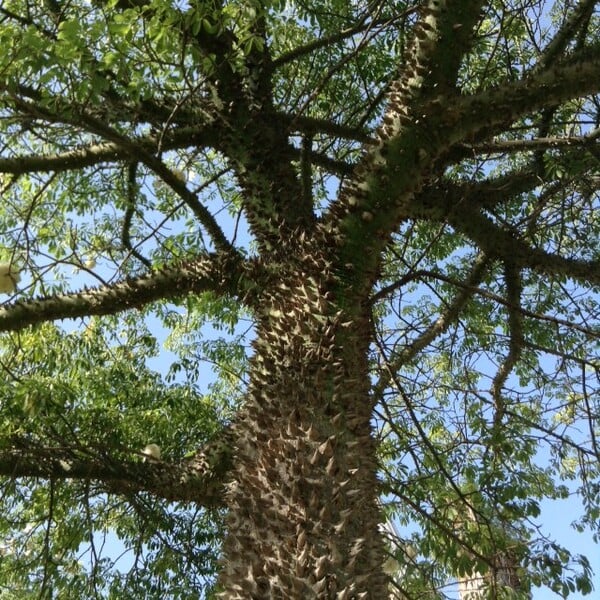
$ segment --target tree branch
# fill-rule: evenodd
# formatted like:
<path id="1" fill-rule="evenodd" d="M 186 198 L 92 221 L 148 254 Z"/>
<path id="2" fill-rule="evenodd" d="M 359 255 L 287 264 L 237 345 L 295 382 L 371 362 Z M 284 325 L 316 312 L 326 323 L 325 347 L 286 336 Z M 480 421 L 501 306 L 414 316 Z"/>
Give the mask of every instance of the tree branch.
<path id="1" fill-rule="evenodd" d="M 209 290 L 238 297 L 243 300 L 251 288 L 251 282 L 244 272 L 246 265 L 236 256 L 217 254 L 203 256 L 191 261 L 180 264 L 176 264 L 140 277 L 127 279 L 111 285 L 43 298 L 19 301 L 0 307 L 0 331 L 20 330 L 28 326 L 51 320 L 113 314 L 135 308 L 140 308 L 154 301 L 178 298 L 190 293 L 198 293 Z"/>
<path id="2" fill-rule="evenodd" d="M 53 111 L 17 97 L 13 100 L 23 111 L 35 116 L 40 116 L 56 121 L 72 124 L 98 135 L 121 148 L 125 152 L 129 159 L 141 162 L 154 172 L 182 198 L 211 237 L 216 249 L 221 251 L 232 252 L 233 248 L 215 219 L 208 209 L 198 201 L 197 197 L 164 163 L 161 158 L 153 153 L 155 149 L 148 150 L 134 139 L 128 137 L 81 108 L 74 109 L 60 97 L 55 98 L 54 105 L 58 108 Z"/>
<path id="3" fill-rule="evenodd" d="M 505 262 L 514 262 L 515 266 L 529 268 L 548 275 L 557 275 L 578 280 L 587 284 L 600 284 L 600 261 L 585 261 L 549 253 L 537 248 L 533 248 L 513 232 L 502 229 L 476 209 L 468 206 L 465 202 L 448 216 L 448 221 L 456 230 L 469 238 L 490 256 L 499 258 Z"/>
<path id="4" fill-rule="evenodd" d="M 177 463 L 172 463 L 158 460 L 150 461 L 116 459 L 93 451 L 81 458 L 81 453 L 65 447 L 49 447 L 28 443 L 0 449 L 0 475 L 11 478 L 26 477 L 37 477 L 50 480 L 63 479 L 95 480 L 108 492 L 128 495 L 137 492 L 146 492 L 169 501 L 193 502 L 206 507 L 222 505 L 224 492 L 223 486 L 226 475 L 232 466 L 232 447 L 225 439 L 217 443 L 209 444 L 193 457 Z"/>
<path id="5" fill-rule="evenodd" d="M 480 16 L 483 0 L 471 0 L 460 2 L 441 3 L 434 0 L 430 0 L 422 9 L 423 16 L 415 26 L 413 39 L 411 43 L 401 77 L 392 82 L 390 92 L 388 106 L 379 135 L 380 139 L 388 139 L 398 135 L 412 112 L 420 102 L 432 96 L 436 97 L 454 91 L 460 63 L 472 42 L 474 28 Z"/>
<path id="6" fill-rule="evenodd" d="M 583 326 L 571 320 L 567 320 L 556 316 L 536 312 L 523 308 L 520 304 L 514 305 L 509 304 L 507 298 L 476 286 L 471 286 L 465 282 L 440 272 L 425 270 L 416 270 L 406 275 L 399 280 L 392 283 L 386 286 L 373 295 L 371 299 L 371 305 L 383 299 L 389 294 L 399 289 L 408 283 L 420 279 L 432 279 L 444 282 L 457 288 L 469 288 L 474 294 L 490 300 L 500 305 L 505 307 L 510 311 L 519 310 L 524 317 L 542 321 L 583 333 L 585 336 L 594 337 L 598 337 L 598 331 Z"/>
<path id="7" fill-rule="evenodd" d="M 554 136 L 550 137 L 539 137 L 530 139 L 512 140 L 493 140 L 486 142 L 474 144 L 465 144 L 465 149 L 471 154 L 485 154 L 507 152 L 521 152 L 542 150 L 549 149 L 597 146 L 600 135 L 600 129 L 596 128 L 585 135 L 580 136 L 558 137 Z"/>
<path id="8" fill-rule="evenodd" d="M 423 15 L 417 24 L 402 75 L 391 84 L 387 108 L 376 136 L 376 143 L 369 147 L 355 169 L 353 176 L 344 182 L 337 201 L 323 218 L 323 228 L 327 231 L 340 230 L 340 237 L 345 238 L 345 244 L 340 250 L 341 263 L 350 265 L 356 256 L 363 256 L 359 264 L 354 263 L 352 277 L 376 270 L 375 260 L 401 219 L 415 216 L 407 210 L 435 166 L 435 160 L 448 151 L 453 142 L 463 141 L 444 134 L 436 135 L 438 122 L 449 117 L 428 99 L 440 97 L 445 91 L 454 90 L 459 65 L 471 42 L 474 28 L 479 18 L 482 0 L 472 0 L 445 4 L 432 0 L 422 9 Z M 365 240 L 369 240 L 369 247 L 365 247 Z"/>
<path id="9" fill-rule="evenodd" d="M 523 313 L 521 308 L 522 280 L 520 271 L 510 262 L 505 262 L 506 304 L 508 311 L 508 326 L 509 344 L 508 353 L 502 362 L 493 380 L 492 387 L 492 395 L 494 399 L 495 410 L 494 415 L 494 425 L 499 427 L 502 423 L 506 408 L 502 390 L 511 372 L 519 360 L 523 348 L 525 344 L 523 326 Z"/>
<path id="10" fill-rule="evenodd" d="M 588 22 L 593 12 L 598 0 L 581 0 L 577 6 L 568 17 L 544 50 L 536 65 L 536 69 L 544 69 L 549 67 L 553 64 L 563 55 L 569 44 L 579 29 Z"/>
<path id="11" fill-rule="evenodd" d="M 444 220 L 448 213 L 467 202 L 472 206 L 480 208 L 491 208 L 514 199 L 519 195 L 530 191 L 543 183 L 542 174 L 536 171 L 536 163 L 529 166 L 481 181 L 456 181 L 446 178 L 436 181 L 433 185 L 425 187 L 415 198 L 413 204 L 421 208 L 421 216 L 424 218 Z"/>
<path id="12" fill-rule="evenodd" d="M 83 168 L 105 162 L 130 159 L 130 152 L 123 148 L 122 144 L 114 142 L 92 144 L 61 153 L 42 155 L 38 154 L 18 156 L 10 158 L 0 158 L 0 172 L 19 174 L 34 172 L 59 172 Z M 169 131 L 160 136 L 154 135 L 142 136 L 131 140 L 132 144 L 141 148 L 150 153 L 158 151 L 159 146 L 162 151 L 167 151 L 189 146 L 191 142 L 201 146 L 217 147 L 216 127 L 184 127 Z"/>
<path id="13" fill-rule="evenodd" d="M 234 252 L 232 246 L 210 211 L 199 201 L 197 197 L 175 173 L 165 165 L 161 158 L 145 150 L 133 141 L 117 132 L 100 121 L 89 115 L 81 114 L 81 121 L 93 132 L 103 136 L 104 138 L 120 144 L 129 153 L 129 157 L 134 160 L 138 159 L 155 173 L 181 197 L 209 234 L 217 250 L 227 252 Z"/>
<path id="14" fill-rule="evenodd" d="M 328 120 L 300 115 L 284 114 L 282 119 L 291 132 L 297 130 L 309 135 L 313 136 L 317 134 L 322 134 L 354 140 L 363 143 L 372 143 L 376 140 L 365 130 L 358 127 L 353 127 L 336 123 Z"/>
<path id="15" fill-rule="evenodd" d="M 151 261 L 141 254 L 131 243 L 131 228 L 133 216 L 135 211 L 138 187 L 137 180 L 137 163 L 133 162 L 128 165 L 127 174 L 127 204 L 123 220 L 123 224 L 121 238 L 123 246 L 132 255 L 148 268 L 152 267 Z"/>
<path id="16" fill-rule="evenodd" d="M 405 10 L 392 19 L 387 18 L 383 18 L 372 21 L 367 21 L 371 13 L 365 12 L 356 25 L 327 36 L 319 37 L 306 44 L 283 53 L 272 61 L 272 67 L 275 69 L 290 62 L 313 52 L 349 38 L 368 29 L 382 25 L 390 25 L 399 20 L 405 19 L 409 15 L 417 9 L 414 6 Z"/>
<path id="17" fill-rule="evenodd" d="M 70 151 L 43 155 L 37 154 L 16 156 L 11 158 L 0 158 L 0 173 L 11 173 L 17 175 L 34 172 L 60 172 L 81 169 L 102 163 L 131 160 L 131 153 L 117 143 L 107 142 L 87 145 Z M 192 142 L 200 147 L 218 147 L 216 128 L 181 127 L 167 132 L 162 136 L 151 135 L 134 138 L 131 143 L 138 145 L 148 152 L 155 152 L 160 147 L 162 152 L 188 147 Z M 300 119 L 298 123 L 289 122 L 290 130 L 296 129 L 308 133 L 323 133 L 368 142 L 371 138 L 357 130 L 319 120 L 307 119 Z M 346 176 L 352 172 L 352 166 L 348 163 L 330 158 L 322 153 L 310 151 L 310 162 L 328 171 Z M 289 151 L 294 158 L 300 158 L 301 150 L 293 148 Z"/>
<path id="18" fill-rule="evenodd" d="M 398 372 L 400 368 L 411 360 L 435 339 L 441 335 L 457 320 L 466 304 L 474 294 L 478 284 L 484 277 L 490 262 L 486 255 L 481 254 L 475 259 L 473 267 L 469 273 L 461 289 L 430 326 L 399 352 L 389 359 L 386 358 L 386 369 L 373 387 L 373 396 L 378 400 L 391 381 L 392 375 Z"/>
<path id="19" fill-rule="evenodd" d="M 436 98 L 424 108 L 425 114 L 434 115 L 440 114 L 440 123 L 439 134 L 450 139 L 451 145 L 463 142 L 483 131 L 489 137 L 504 130 L 507 125 L 542 108 L 556 105 L 562 102 L 600 91 L 600 79 L 596 76 L 600 69 L 600 46 L 580 52 L 559 64 L 540 72 L 535 72 L 516 82 L 508 82 L 500 86 L 469 96 L 446 98 Z"/>

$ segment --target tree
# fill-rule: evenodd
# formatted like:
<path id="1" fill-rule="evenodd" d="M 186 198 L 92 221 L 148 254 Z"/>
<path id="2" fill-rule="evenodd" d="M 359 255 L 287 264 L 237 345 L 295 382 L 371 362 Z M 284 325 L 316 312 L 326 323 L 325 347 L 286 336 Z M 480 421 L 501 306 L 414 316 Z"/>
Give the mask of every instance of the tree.
<path id="1" fill-rule="evenodd" d="M 599 243 L 600 36 L 597 2 L 434 0 L 427 2 L 321 0 L 317 2 L 117 0 L 5 0 L 0 8 L 2 227 L 2 357 L 0 463 L 3 482 L 1 586 L 14 597 L 223 598 L 440 598 L 449 579 L 483 578 L 492 597 L 525 597 L 537 585 L 564 594 L 591 589 L 589 562 L 550 538 L 537 521 L 541 502 L 577 492 L 585 507 L 576 527 L 597 532 L 600 507 L 597 436 Z M 134 556 L 126 568 L 102 548 L 104 532 L 121 540 Z M 406 539 L 387 545 L 379 526 L 386 514 Z M 172 353 L 155 373 L 148 360 L 165 340 Z M 402 577 L 389 578 L 383 567 L 393 558 Z M 503 578 L 509 556 L 518 585 Z M 205 381 L 207 360 L 215 365 L 215 380 Z"/>

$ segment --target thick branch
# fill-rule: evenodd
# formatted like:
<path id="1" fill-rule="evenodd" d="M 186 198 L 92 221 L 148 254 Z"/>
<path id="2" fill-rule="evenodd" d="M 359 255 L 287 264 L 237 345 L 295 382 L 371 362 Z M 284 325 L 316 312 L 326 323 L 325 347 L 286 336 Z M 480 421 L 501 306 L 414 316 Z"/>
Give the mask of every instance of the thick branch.
<path id="1" fill-rule="evenodd" d="M 548 67 L 557 61 L 562 56 L 577 32 L 581 28 L 588 22 L 593 12 L 598 0 L 581 0 L 578 5 L 572 12 L 550 42 L 546 47 L 536 66 L 537 69 L 543 69 Z"/>
<path id="2" fill-rule="evenodd" d="M 107 163 L 131 159 L 131 152 L 123 148 L 121 144 L 110 142 L 87 145 L 71 150 L 54 154 L 38 154 L 24 155 L 7 158 L 0 158 L 0 173 L 21 174 L 35 172 L 60 172 L 81 169 L 103 163 Z M 131 141 L 151 154 L 159 149 L 163 152 L 188 147 L 193 144 L 199 147 L 219 148 L 217 136 L 218 127 L 181 127 L 164 133 L 159 136 L 152 135 L 135 138 Z M 291 130 L 297 130 L 313 134 L 318 132 L 330 135 L 339 136 L 366 142 L 371 139 L 364 133 L 353 128 L 341 126 L 325 121 L 309 119 L 289 122 L 287 117 L 281 121 L 283 126 L 289 126 Z M 327 156 L 317 152 L 310 152 L 310 162 L 328 171 L 342 175 L 348 175 L 352 169 L 350 164 Z M 300 150 L 291 147 L 290 152 L 295 159 L 300 158 Z"/>
<path id="3" fill-rule="evenodd" d="M 190 293 L 198 293 L 210 290 L 223 294 L 242 297 L 248 292 L 251 284 L 243 272 L 244 264 L 236 257 L 214 254 L 204 256 L 192 261 L 180 264 L 176 264 L 140 277 L 128 279 L 117 283 L 83 291 L 30 300 L 21 300 L 0 309 L 0 331 L 19 330 L 31 325 L 47 321 L 68 318 L 80 318 L 85 316 L 114 314 L 128 309 L 139 308 L 157 300 L 178 298 Z"/>
<path id="4" fill-rule="evenodd" d="M 468 181 L 454 181 L 447 178 L 426 187 L 416 196 L 413 205 L 421 207 L 421 218 L 443 221 L 451 211 L 456 210 L 467 201 L 472 207 L 491 208 L 515 199 L 519 195 L 529 192 L 543 183 L 542 174 L 537 172 L 534 165 L 476 182 Z"/>
<path id="5" fill-rule="evenodd" d="M 423 108 L 428 100 L 454 88 L 459 65 L 470 44 L 473 30 L 478 20 L 482 2 L 478 0 L 441 2 L 431 0 L 423 10 L 423 16 L 417 24 L 402 75 L 391 84 L 387 108 L 382 123 L 377 132 L 377 141 L 367 151 L 355 170 L 352 178 L 343 184 L 338 201 L 324 219 L 324 228 L 328 231 L 340 230 L 340 237 L 345 238 L 345 246 L 340 250 L 341 261 L 345 264 L 355 262 L 351 276 L 359 280 L 359 272 L 369 278 L 376 269 L 376 259 L 401 218 L 406 217 L 405 209 L 430 175 L 436 159 L 450 148 L 451 140 L 448 136 L 436 136 L 436 121 L 441 118 L 440 111 L 431 110 L 432 120 Z M 358 265 L 355 260 L 356 255 L 364 257 Z M 369 240 L 370 248 L 365 248 L 365 240 Z"/>
<path id="6" fill-rule="evenodd" d="M 532 247 L 514 233 L 501 228 L 477 210 L 469 207 L 465 204 L 460 209 L 449 215 L 448 221 L 454 228 L 472 240 L 484 251 L 491 256 L 499 258 L 505 262 L 514 263 L 517 267 L 533 269 L 538 272 L 553 276 L 557 275 L 580 281 L 584 283 L 600 285 L 600 261 L 586 261 L 573 258 L 567 258 Z"/>
<path id="7" fill-rule="evenodd" d="M 0 158 L 0 172 L 19 174 L 31 172 L 59 172 L 83 168 L 105 162 L 111 162 L 130 158 L 131 153 L 118 143 L 112 142 L 92 144 L 64 152 L 53 154 L 38 154 L 18 156 L 9 158 Z M 216 130 L 210 127 L 190 128 L 186 127 L 168 131 L 162 136 L 150 135 L 133 139 L 131 143 L 142 148 L 147 152 L 155 152 L 160 148 L 162 152 L 189 146 L 192 142 L 200 146 L 217 147 Z"/>
<path id="8" fill-rule="evenodd" d="M 177 463 L 161 461 L 150 461 L 114 459 L 105 455 L 95 455 L 80 457 L 72 449 L 61 447 L 46 447 L 34 445 L 17 446 L 0 450 L 0 475 L 11 478 L 24 477 L 37 477 L 45 479 L 72 479 L 96 481 L 109 492 L 128 495 L 137 492 L 146 492 L 169 501 L 194 502 L 205 507 L 222 505 L 224 479 L 232 464 L 232 453 L 230 445 L 223 443 L 210 445 L 195 456 Z"/>
<path id="9" fill-rule="evenodd" d="M 560 65 L 518 81 L 469 97 L 437 98 L 420 106 L 420 113 L 415 116 L 401 104 L 394 105 L 393 93 L 388 111 L 389 120 L 385 122 L 380 133 L 381 141 L 360 163 L 351 182 L 342 189 L 339 202 L 326 217 L 325 227 L 332 228 L 328 221 L 346 232 L 347 242 L 341 253 L 344 263 L 351 262 L 351 257 L 362 256 L 362 264 L 355 265 L 355 271 L 375 270 L 374 260 L 369 260 L 402 220 L 425 218 L 445 218 L 447 206 L 434 202 L 430 203 L 419 194 L 428 179 L 435 175 L 445 163 L 452 147 L 484 132 L 489 136 L 501 131 L 510 123 L 541 108 L 600 90 L 600 50 L 576 56 Z M 526 244 L 511 244 L 512 238 L 509 234 L 496 233 L 496 228 L 482 216 L 477 217 L 474 210 L 467 215 L 456 209 L 452 224 L 481 246 L 483 251 L 494 256 L 508 256 L 516 249 L 519 254 L 520 265 L 539 268 L 584 280 L 589 276 L 593 282 L 598 268 L 596 264 L 554 257 L 540 251 L 531 251 Z M 371 239 L 372 249 L 366 252 L 365 239 Z M 462 216 L 471 222 L 461 227 Z"/>
<path id="10" fill-rule="evenodd" d="M 422 8 L 423 16 L 415 27 L 413 40 L 410 46 L 401 77 L 391 84 L 390 96 L 383 125 L 378 134 L 384 139 L 398 135 L 405 121 L 422 100 L 454 91 L 460 63 L 472 44 L 473 30 L 479 19 L 483 0 L 450 0 L 446 2 L 431 0 Z"/>
<path id="11" fill-rule="evenodd" d="M 425 113 L 437 114 L 443 106 L 443 115 L 440 121 L 446 121 L 448 128 L 448 134 L 455 143 L 463 142 L 483 131 L 489 136 L 502 132 L 507 125 L 538 110 L 569 100 L 598 92 L 600 88 L 600 79 L 596 76 L 600 70 L 600 46 L 580 52 L 569 60 L 541 72 L 537 72 L 516 82 L 509 82 L 474 95 L 449 99 L 446 106 L 444 99 L 437 99 L 425 108 Z M 440 123 L 440 133 L 446 127 Z"/>

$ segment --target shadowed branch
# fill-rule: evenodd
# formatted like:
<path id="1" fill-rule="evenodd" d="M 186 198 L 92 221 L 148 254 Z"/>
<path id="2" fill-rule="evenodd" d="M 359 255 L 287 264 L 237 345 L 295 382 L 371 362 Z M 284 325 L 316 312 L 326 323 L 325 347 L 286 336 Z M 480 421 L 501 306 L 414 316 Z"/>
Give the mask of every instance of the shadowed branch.
<path id="1" fill-rule="evenodd" d="M 0 450 L 0 475 L 11 478 L 22 477 L 37 477 L 50 480 L 65 479 L 92 480 L 97 482 L 110 493 L 126 494 L 146 492 L 169 501 L 194 502 L 205 507 L 222 505 L 224 477 L 232 465 L 232 449 L 228 444 L 222 442 L 218 444 L 210 444 L 194 456 L 174 463 L 159 460 L 142 462 L 141 458 L 133 460 L 115 459 L 107 455 L 91 452 L 83 457 L 69 448 L 26 444 L 20 444 Z"/>

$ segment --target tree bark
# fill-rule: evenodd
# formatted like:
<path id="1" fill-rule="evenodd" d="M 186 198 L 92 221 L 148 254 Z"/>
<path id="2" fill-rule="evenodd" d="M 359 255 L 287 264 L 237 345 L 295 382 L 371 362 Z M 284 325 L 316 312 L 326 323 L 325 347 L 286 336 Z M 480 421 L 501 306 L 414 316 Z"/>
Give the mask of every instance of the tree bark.
<path id="1" fill-rule="evenodd" d="M 226 498 L 229 510 L 219 597 L 230 599 L 305 598 L 386 598 L 388 583 L 382 569 L 384 546 L 378 527 L 380 517 L 377 505 L 376 454 L 370 424 L 373 406 L 368 393 L 369 383 L 367 364 L 368 321 L 360 299 L 340 305 L 342 282 L 331 274 L 326 260 L 314 260 L 315 250 L 294 268 L 281 274 L 259 299 L 258 329 L 247 404 L 233 428 L 236 441 L 234 467 Z"/>

